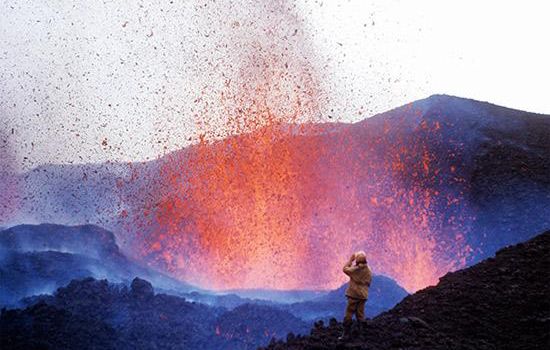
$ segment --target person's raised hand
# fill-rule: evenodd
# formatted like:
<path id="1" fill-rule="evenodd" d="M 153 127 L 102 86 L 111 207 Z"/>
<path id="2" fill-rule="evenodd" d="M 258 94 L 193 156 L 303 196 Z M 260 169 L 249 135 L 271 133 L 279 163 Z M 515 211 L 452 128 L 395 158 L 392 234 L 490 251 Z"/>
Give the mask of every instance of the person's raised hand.
<path id="1" fill-rule="evenodd" d="M 352 263 L 355 259 L 355 253 L 353 253 L 350 258 L 350 260 Z"/>

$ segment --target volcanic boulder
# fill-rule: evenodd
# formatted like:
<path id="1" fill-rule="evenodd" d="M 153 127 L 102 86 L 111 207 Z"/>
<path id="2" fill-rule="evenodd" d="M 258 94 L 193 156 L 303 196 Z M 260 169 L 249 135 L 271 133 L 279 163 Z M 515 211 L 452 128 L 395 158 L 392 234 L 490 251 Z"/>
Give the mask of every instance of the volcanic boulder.
<path id="1" fill-rule="evenodd" d="M 147 300 L 151 299 L 154 295 L 154 291 L 151 283 L 138 277 L 135 277 L 131 284 L 131 295 L 135 298 L 143 300 Z"/>

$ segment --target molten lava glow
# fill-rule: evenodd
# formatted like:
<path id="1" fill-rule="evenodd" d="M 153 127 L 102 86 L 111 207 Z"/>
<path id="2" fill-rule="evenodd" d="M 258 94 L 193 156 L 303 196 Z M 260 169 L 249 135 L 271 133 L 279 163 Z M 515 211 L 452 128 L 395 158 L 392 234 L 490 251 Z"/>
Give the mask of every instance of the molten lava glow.
<path id="1" fill-rule="evenodd" d="M 165 158 L 155 186 L 149 189 L 151 201 L 138 217 L 147 218 L 142 223 L 136 249 L 140 258 L 187 281 L 214 289 L 251 288 L 301 289 L 308 288 L 335 288 L 345 281 L 341 266 L 350 253 L 359 249 L 365 249 L 375 272 L 393 277 L 410 291 L 435 283 L 440 275 L 464 265 L 470 250 L 464 239 L 469 212 L 463 203 L 464 180 L 459 177 L 443 180 L 438 175 L 441 168 L 461 163 L 455 153 L 437 159 L 433 152 L 444 126 L 422 122 L 411 133 L 410 139 L 395 139 L 391 130 L 367 140 L 360 132 L 362 125 L 326 126 L 339 132 L 328 133 L 321 127 L 303 127 L 274 124 L 248 133 L 211 143 L 205 141 L 194 147 Z M 429 138 L 430 145 L 411 142 Z"/>
<path id="2" fill-rule="evenodd" d="M 162 181 L 170 185 L 154 211 L 154 222 L 159 228 L 147 238 L 153 239 L 145 251 L 159 251 L 164 263 L 183 279 L 212 288 L 263 287 L 278 288 L 301 288 L 305 282 L 319 285 L 305 266 L 301 272 L 297 259 L 304 259 L 311 255 L 311 243 L 303 225 L 315 210 L 307 202 L 324 191 L 303 178 L 314 180 L 316 176 L 315 159 L 322 151 L 320 145 L 313 141 L 304 144 L 298 139 L 288 139 L 289 132 L 297 137 L 309 127 L 283 124 L 286 121 L 296 121 L 318 109 L 311 96 L 318 94 L 306 66 L 300 76 L 301 86 L 289 86 L 286 67 L 271 53 L 261 57 L 259 66 L 250 64 L 242 73 L 244 83 L 233 87 L 229 80 L 221 96 L 223 105 L 229 106 L 227 125 L 221 133 L 242 134 L 222 141 L 208 141 L 216 138 L 220 134 L 218 126 L 213 127 L 200 120 L 202 129 L 206 129 L 201 141 L 189 154 L 169 156 L 160 172 Z"/>
<path id="3" fill-rule="evenodd" d="M 237 40 L 240 49 L 235 59 L 224 66 L 232 70 L 223 73 L 224 83 L 219 94 L 212 94 L 207 87 L 197 99 L 197 126 L 201 132 L 198 144 L 162 158 L 162 167 L 131 178 L 149 177 L 146 187 L 138 188 L 128 201 L 130 207 L 121 214 L 130 224 L 130 231 L 137 232 L 130 248 L 137 258 L 187 281 L 207 288 L 224 289 L 241 288 L 320 289 L 335 288 L 347 280 L 340 269 L 352 252 L 361 249 L 366 251 L 374 271 L 394 278 L 410 291 L 435 283 L 440 275 L 463 265 L 470 251 L 463 238 L 469 213 L 464 204 L 464 185 L 460 175 L 460 147 L 449 154 L 440 154 L 439 143 L 452 132 L 452 125 L 435 120 L 422 120 L 420 111 L 411 109 L 393 117 L 393 123 L 368 120 L 368 124 L 318 124 L 323 96 L 314 70 L 301 54 L 306 46 L 301 40 L 300 26 L 292 16 L 281 15 L 293 25 L 280 25 L 276 11 L 287 7 L 275 6 L 265 18 L 268 23 L 257 39 L 244 28 Z M 441 179 L 440 170 L 452 168 L 456 178 Z M 240 30 L 244 25 L 237 21 L 231 27 Z"/>
<path id="4" fill-rule="evenodd" d="M 171 227 L 166 238 L 153 244 L 162 245 L 164 251 L 169 253 L 169 260 L 178 255 L 175 267 L 183 272 L 183 278 L 216 288 L 230 288 L 264 286 L 274 288 L 298 288 L 311 277 L 305 262 L 298 262 L 310 256 L 311 242 L 302 225 L 312 214 L 313 209 L 308 205 L 309 199 L 323 191 L 303 180 L 305 176 L 313 180 L 316 175 L 308 158 L 316 154 L 315 144 L 299 148 L 303 153 L 296 153 L 297 144 L 277 139 L 279 133 L 273 128 L 267 128 L 259 132 L 210 146 L 205 144 L 199 145 L 197 152 L 186 162 L 173 161 L 167 164 L 162 173 L 169 174 L 173 190 L 161 203 L 156 213 L 156 222 L 163 228 Z M 192 174 L 185 183 L 180 174 L 187 170 Z M 304 271 L 298 271 L 302 264 Z"/>

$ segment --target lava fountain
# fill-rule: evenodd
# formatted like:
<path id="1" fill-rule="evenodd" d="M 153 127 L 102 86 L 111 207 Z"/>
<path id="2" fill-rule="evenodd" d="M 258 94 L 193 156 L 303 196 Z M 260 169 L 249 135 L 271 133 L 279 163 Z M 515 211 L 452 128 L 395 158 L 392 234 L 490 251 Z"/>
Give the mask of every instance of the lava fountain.
<path id="1" fill-rule="evenodd" d="M 136 191 L 140 200 L 132 199 L 129 220 L 136 235 L 131 249 L 136 257 L 179 278 L 204 287 L 218 289 L 247 288 L 302 289 L 324 289 L 337 287 L 345 280 L 340 267 L 351 252 L 360 248 L 366 250 L 375 272 L 389 275 L 411 291 L 433 283 L 444 273 L 463 265 L 469 248 L 461 239 L 464 235 L 466 218 L 462 207 L 464 186 L 459 178 L 444 189 L 439 188 L 438 175 L 441 167 L 454 166 L 456 159 L 450 156 L 440 161 L 432 146 L 444 136 L 445 125 L 404 120 L 400 127 L 410 128 L 410 138 L 396 139 L 394 126 L 382 124 L 375 135 L 363 135 L 362 124 L 332 124 L 321 118 L 323 94 L 315 68 L 308 59 L 308 45 L 300 22 L 285 2 L 273 2 L 260 8 L 259 23 L 243 19 L 226 19 L 229 37 L 225 33 L 214 46 L 217 51 L 227 49 L 228 58 L 217 63 L 215 71 L 223 83 L 218 91 L 208 84 L 197 98 L 196 122 L 199 132 L 197 144 L 159 159 L 161 166 L 148 174 L 147 186 Z M 438 216 L 443 208 L 452 218 Z"/>

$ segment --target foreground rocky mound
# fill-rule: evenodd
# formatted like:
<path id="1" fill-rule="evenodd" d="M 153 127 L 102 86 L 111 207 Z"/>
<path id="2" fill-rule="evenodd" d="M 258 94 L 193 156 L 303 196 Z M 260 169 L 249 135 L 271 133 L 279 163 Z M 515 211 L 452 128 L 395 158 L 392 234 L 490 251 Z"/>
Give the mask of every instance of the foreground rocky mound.
<path id="1" fill-rule="evenodd" d="M 204 305 L 186 302 L 183 298 L 160 294 L 155 295 L 150 284 L 146 281 L 135 278 L 130 288 L 123 285 L 110 284 L 105 280 L 98 281 L 92 278 L 81 280 L 74 280 L 66 287 L 58 289 L 55 295 L 39 298 L 24 310 L 3 310 L 0 319 L 0 341 L 5 349 L 75 349 L 79 348 L 88 349 L 94 348 L 115 349 L 146 349 L 154 345 L 165 350 L 185 347 L 194 348 L 203 347 L 212 342 L 213 325 L 216 317 L 215 311 Z"/>
<path id="2" fill-rule="evenodd" d="M 58 289 L 54 295 L 29 298 L 23 301 L 29 306 L 24 309 L 2 310 L 0 317 L 0 343 L 2 349 L 182 349 L 222 350 L 253 349 L 260 345 L 266 345 L 274 335 L 282 335 L 292 331 L 307 331 L 309 325 L 284 311 L 265 306 L 244 305 L 231 311 L 225 309 L 192 302 L 180 297 L 155 293 L 151 283 L 136 277 L 129 287 L 91 278 L 74 280 L 65 287 Z"/>
<path id="3" fill-rule="evenodd" d="M 318 322 L 308 337 L 289 336 L 286 342 L 271 342 L 269 349 L 390 349 L 550 349 L 550 230 L 527 242 L 500 250 L 495 256 L 467 269 L 448 274 L 442 278 L 437 286 L 427 288 L 406 298 L 393 309 L 366 323 L 361 329 L 357 325 L 350 340 L 338 342 L 337 338 L 342 330 L 341 324 L 333 319 L 327 327 Z"/>
<path id="4" fill-rule="evenodd" d="M 221 315 L 218 319 L 216 327 L 216 334 L 225 340 L 223 349 L 231 350 L 236 349 L 256 349 L 259 344 L 265 345 L 274 337 L 280 338 L 284 336 L 291 330 L 295 333 L 300 334 L 308 334 L 311 323 L 305 322 L 283 310 L 276 309 L 266 305 L 245 304 Z"/>

